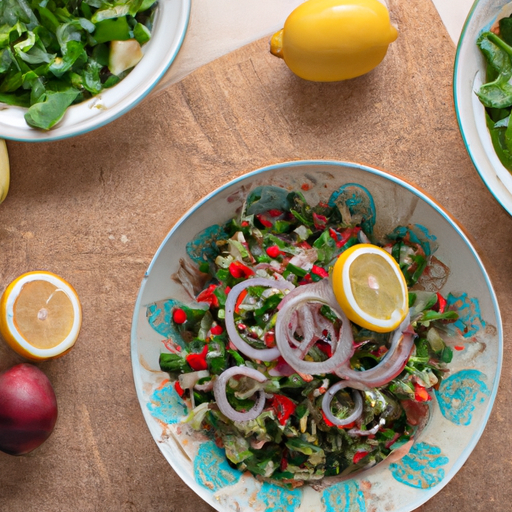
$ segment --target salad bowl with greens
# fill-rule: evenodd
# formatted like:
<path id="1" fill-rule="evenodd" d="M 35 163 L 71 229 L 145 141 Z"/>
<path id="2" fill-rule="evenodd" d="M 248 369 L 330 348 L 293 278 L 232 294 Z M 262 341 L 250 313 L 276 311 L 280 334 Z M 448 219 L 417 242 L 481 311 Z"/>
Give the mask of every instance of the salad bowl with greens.
<path id="1" fill-rule="evenodd" d="M 113 2 L 102 0 L 4 0 L 0 5 L 0 138 L 28 141 L 54 140 L 84 133 L 110 122 L 129 110 L 145 97 L 157 83 L 174 60 L 184 38 L 190 10 L 190 0 L 117 0 Z"/>
<path id="2" fill-rule="evenodd" d="M 508 213 L 512 215 L 512 140 L 509 119 L 512 106 L 512 92 L 510 81 L 512 74 L 512 17 L 512 3 L 508 0 L 478 0 L 473 5 L 464 25 L 457 47 L 453 76 L 454 102 L 459 128 L 468 152 L 482 180 L 494 197 Z"/>
<path id="3" fill-rule="evenodd" d="M 166 459 L 184 482 L 216 510 L 310 510 L 341 511 L 392 510 L 404 512 L 414 510 L 445 486 L 470 455 L 488 420 L 498 385 L 502 355 L 501 319 L 494 291 L 479 256 L 457 223 L 432 199 L 412 185 L 382 171 L 357 164 L 327 161 L 307 161 L 280 164 L 254 171 L 214 191 L 184 215 L 164 240 L 144 277 L 135 308 L 132 331 L 132 364 L 138 396 L 147 425 Z M 387 329 L 355 319 L 333 287 L 337 262 L 360 250 L 385 252 L 403 278 L 407 305 L 396 323 Z M 374 281 L 379 271 L 372 267 L 367 283 L 387 302 L 393 301 L 390 281 Z"/>

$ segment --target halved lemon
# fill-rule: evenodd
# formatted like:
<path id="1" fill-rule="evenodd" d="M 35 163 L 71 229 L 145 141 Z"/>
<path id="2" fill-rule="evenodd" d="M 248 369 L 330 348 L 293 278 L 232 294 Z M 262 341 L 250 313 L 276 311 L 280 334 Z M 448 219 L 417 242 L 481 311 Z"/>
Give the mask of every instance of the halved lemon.
<path id="1" fill-rule="evenodd" d="M 4 292 L 0 300 L 0 334 L 13 350 L 27 359 L 38 361 L 59 357 L 70 351 L 77 339 L 81 327 L 82 317 L 81 305 L 77 294 L 73 287 L 62 278 L 50 272 L 42 271 L 36 271 L 23 274 L 10 283 Z"/>
<path id="2" fill-rule="evenodd" d="M 408 312 L 408 291 L 405 279 L 397 262 L 390 254 L 380 247 L 370 244 L 358 244 L 343 252 L 335 263 L 332 275 L 332 285 L 336 299 L 350 320 L 360 326 L 377 332 L 390 332 L 397 328 L 405 318 Z"/>

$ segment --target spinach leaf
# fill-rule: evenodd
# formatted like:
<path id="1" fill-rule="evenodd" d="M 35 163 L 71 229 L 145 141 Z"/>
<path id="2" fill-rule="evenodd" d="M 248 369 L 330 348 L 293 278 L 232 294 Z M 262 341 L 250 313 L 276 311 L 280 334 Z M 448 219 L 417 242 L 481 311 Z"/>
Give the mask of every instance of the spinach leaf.
<path id="1" fill-rule="evenodd" d="M 79 94 L 79 91 L 69 86 L 69 89 L 62 91 L 49 91 L 47 92 L 45 101 L 36 103 L 30 107 L 24 117 L 26 121 L 30 126 L 47 130 L 54 126 L 63 116 L 68 107 L 72 104 Z"/>
<path id="2" fill-rule="evenodd" d="M 479 38 L 477 44 L 485 56 L 488 62 L 488 66 L 497 77 L 492 81 L 483 84 L 476 93 L 485 107 L 502 108 L 512 106 L 512 85 L 508 83 L 512 75 L 512 48 L 497 36 L 490 32 L 485 32 Z"/>
<path id="3" fill-rule="evenodd" d="M 25 115 L 26 122 L 32 127 L 48 130 L 61 120 L 68 107 L 100 93 L 103 89 L 114 86 L 128 74 L 129 70 L 113 75 L 108 68 L 111 41 L 134 39 L 141 45 L 148 41 L 153 20 L 155 0 L 0 0 L 0 103 L 30 108 Z"/>

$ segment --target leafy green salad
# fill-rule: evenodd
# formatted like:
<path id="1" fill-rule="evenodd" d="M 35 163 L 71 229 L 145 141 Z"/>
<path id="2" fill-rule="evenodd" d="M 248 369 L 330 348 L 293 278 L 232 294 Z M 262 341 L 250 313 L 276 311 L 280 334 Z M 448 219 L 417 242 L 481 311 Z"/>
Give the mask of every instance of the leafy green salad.
<path id="1" fill-rule="evenodd" d="M 25 120 L 31 127 L 48 130 L 61 120 L 69 106 L 83 101 L 114 85 L 124 78 L 142 57 L 141 47 L 150 39 L 156 0 L 1 0 L 0 5 L 0 104 L 26 107 Z"/>
<path id="2" fill-rule="evenodd" d="M 375 214 L 368 190 L 351 183 L 327 202 L 310 205 L 301 191 L 290 192 L 278 187 L 258 187 L 250 193 L 240 214 L 219 228 L 198 246 L 191 242 L 187 250 L 199 264 L 183 263 L 176 277 L 194 298 L 187 303 L 173 299 L 170 320 L 175 334 L 165 340 L 159 367 L 169 374 L 175 389 L 190 410 L 183 422 L 215 439 L 231 465 L 256 477 L 291 486 L 352 473 L 374 465 L 413 440 L 428 418 L 433 389 L 439 385 L 452 359 L 453 347 L 446 341 L 458 314 L 440 292 L 424 290 L 436 245 L 433 237 L 421 226 L 400 226 L 380 239 L 373 233 Z M 409 315 L 394 332 L 381 333 L 362 328 L 347 319 L 331 293 L 330 277 L 333 264 L 346 249 L 360 243 L 370 243 L 386 249 L 400 265 L 409 290 Z"/>
<path id="3" fill-rule="evenodd" d="M 486 61 L 486 71 L 485 82 L 476 93 L 486 110 L 486 121 L 496 153 L 505 168 L 512 172 L 512 123 L 510 123 L 510 117 L 512 110 L 512 86 L 510 82 L 512 75 L 512 17 L 504 17 L 494 24 L 491 30 L 482 32 L 478 38 L 477 43 Z"/>

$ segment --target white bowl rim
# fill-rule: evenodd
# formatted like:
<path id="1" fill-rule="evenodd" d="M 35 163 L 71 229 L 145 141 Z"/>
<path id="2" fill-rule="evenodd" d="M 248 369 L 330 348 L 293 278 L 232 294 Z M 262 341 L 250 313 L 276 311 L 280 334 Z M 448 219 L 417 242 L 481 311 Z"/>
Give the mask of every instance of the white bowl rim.
<path id="1" fill-rule="evenodd" d="M 462 239 L 467 246 L 479 267 L 488 289 L 496 319 L 496 325 L 498 344 L 498 359 L 492 387 L 486 412 L 478 428 L 460 456 L 440 483 L 425 492 L 422 499 L 418 499 L 411 503 L 406 504 L 394 512 L 412 512 L 442 490 L 452 479 L 465 463 L 483 434 L 493 408 L 499 385 L 501 375 L 503 354 L 503 332 L 501 315 L 496 295 L 489 276 L 475 248 L 458 223 L 444 208 L 417 186 L 407 181 L 386 171 L 354 162 L 330 160 L 299 160 L 279 163 L 259 168 L 233 179 L 212 191 L 201 199 L 180 217 L 163 240 L 151 261 L 144 275 L 138 294 L 132 319 L 131 340 L 131 348 L 132 370 L 136 392 L 143 415 L 146 420 L 150 415 L 143 406 L 144 401 L 141 388 L 138 384 L 137 329 L 138 320 L 137 316 L 142 304 L 142 297 L 147 279 L 163 248 L 177 229 L 197 210 L 213 197 L 227 188 L 243 181 L 248 178 L 274 170 L 311 165 L 320 166 L 336 166 L 342 168 L 349 167 L 358 169 L 389 180 L 401 186 L 424 201 L 446 220 Z M 168 458 L 158 442 L 161 453 L 181 479 L 198 495 L 213 507 L 220 511 L 227 510 L 223 508 L 197 485 L 191 485 L 189 477 L 185 470 Z"/>
<path id="2" fill-rule="evenodd" d="M 490 184 L 485 174 L 481 169 L 474 153 L 472 147 L 465 134 L 462 127 L 462 120 L 460 114 L 461 107 L 460 100 L 457 90 L 457 80 L 459 73 L 462 49 L 465 41 L 465 37 L 476 10 L 481 0 L 475 0 L 467 16 L 460 35 L 457 45 L 454 63 L 452 82 L 453 95 L 455 112 L 459 128 L 460 133 L 469 156 L 483 183 L 498 203 L 508 214 L 512 216 L 512 206 L 507 206 L 499 195 Z M 507 191 L 512 195 L 512 189 Z"/>
<path id="3" fill-rule="evenodd" d="M 174 61 L 181 48 L 186 35 L 190 19 L 191 9 L 191 0 L 178 0 L 182 11 L 181 15 L 178 21 L 178 28 L 175 39 L 171 37 L 168 51 L 158 72 L 150 81 L 146 81 L 137 87 L 142 92 L 138 93 L 134 92 L 128 93 L 122 101 L 116 104 L 114 108 L 106 110 L 107 115 L 88 119 L 78 125 L 73 125 L 60 128 L 58 124 L 53 128 L 47 131 L 38 130 L 27 126 L 26 130 L 16 129 L 17 135 L 12 135 L 7 131 L 0 135 L 3 139 L 22 142 L 44 142 L 60 140 L 82 135 L 102 127 L 117 119 L 138 105 L 154 88 L 167 72 Z M 93 101 L 95 96 L 74 107 Z M 163 3 L 171 0 L 158 0 Z"/>

